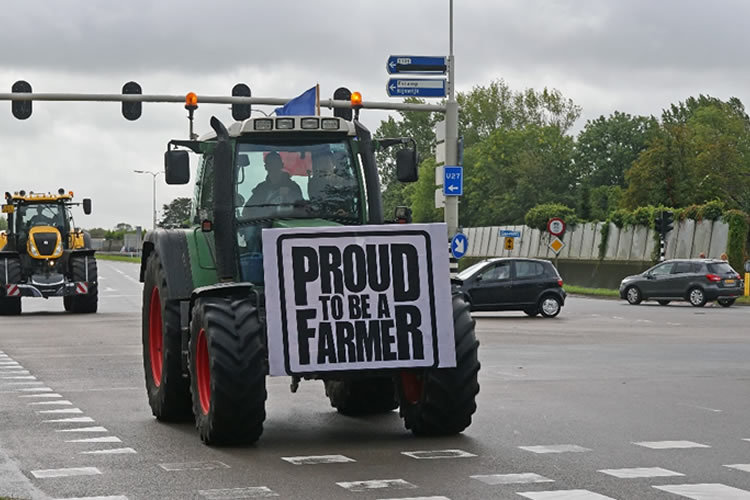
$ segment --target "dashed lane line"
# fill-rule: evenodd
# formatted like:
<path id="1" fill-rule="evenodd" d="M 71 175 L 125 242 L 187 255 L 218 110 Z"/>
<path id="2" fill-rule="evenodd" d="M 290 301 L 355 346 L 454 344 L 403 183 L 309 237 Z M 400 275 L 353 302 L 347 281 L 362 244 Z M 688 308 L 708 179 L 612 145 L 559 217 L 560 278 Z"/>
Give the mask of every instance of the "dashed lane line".
<path id="1" fill-rule="evenodd" d="M 384 479 L 382 480 L 371 480 L 347 482 L 337 482 L 336 484 L 341 487 L 353 492 L 360 492 L 373 490 L 392 489 L 416 489 L 417 486 L 402 479 Z"/>
<path id="2" fill-rule="evenodd" d="M 690 441 L 648 441 L 646 442 L 635 442 L 632 444 L 652 449 L 657 449 L 661 450 L 668 449 L 678 449 L 701 448 L 709 448 L 711 446 Z"/>
<path id="3" fill-rule="evenodd" d="M 657 467 L 647 467 L 645 468 L 632 468 L 610 469 L 605 469 L 599 470 L 599 472 L 619 478 L 641 478 L 664 477 L 684 476 L 684 474 L 666 469 Z"/>
<path id="4" fill-rule="evenodd" d="M 557 490 L 547 491 L 525 492 L 519 492 L 517 494 L 533 500 L 616 500 L 610 497 L 586 490 L 577 489 L 575 490 Z"/>
<path id="5" fill-rule="evenodd" d="M 62 409 L 41 410 L 37 410 L 37 413 L 42 414 L 81 414 L 84 412 L 78 408 L 60 408 Z"/>
<path id="6" fill-rule="evenodd" d="M 55 393 L 39 393 L 35 394 L 26 394 L 20 395 L 17 397 L 22 398 L 62 398 L 62 395 Z"/>
<path id="7" fill-rule="evenodd" d="M 520 446 L 517 448 L 539 454 L 558 453 L 578 453 L 591 451 L 591 449 L 576 445 L 566 444 L 560 445 L 549 445 L 527 446 Z"/>
<path id="8" fill-rule="evenodd" d="M 67 443 L 121 443 L 122 441 L 121 439 L 115 436 L 103 436 L 105 437 L 85 438 L 70 440 L 66 440 Z"/>
<path id="9" fill-rule="evenodd" d="M 663 491 L 695 500 L 750 500 L 750 491 L 740 489 L 717 483 L 702 483 L 700 484 L 662 485 L 652 487 Z"/>
<path id="10" fill-rule="evenodd" d="M 554 482 L 555 481 L 535 473 L 512 473 L 510 474 L 473 475 L 470 477 L 489 485 L 528 484 Z"/>
<path id="11" fill-rule="evenodd" d="M 210 470 L 224 468 L 230 468 L 230 466 L 220 461 L 201 461 L 199 462 L 167 463 L 158 464 L 159 467 L 168 472 L 197 470 Z"/>
<path id="12" fill-rule="evenodd" d="M 75 417 L 56 419 L 47 420 L 43 420 L 43 423 L 93 423 L 94 419 L 90 417 L 85 416 L 83 417 Z"/>
<path id="13" fill-rule="evenodd" d="M 73 403 L 67 400 L 57 399 L 56 400 L 48 401 L 37 401 L 29 403 L 26 403 L 30 406 L 56 405 L 63 405 L 63 406 L 67 405 L 69 406 L 73 404 Z"/>
<path id="14" fill-rule="evenodd" d="M 137 451 L 135 449 L 128 447 L 124 447 L 122 448 L 116 448 L 101 450 L 96 450 L 80 452 L 80 454 L 91 455 L 108 455 L 131 454 L 137 454 Z"/>
<path id="15" fill-rule="evenodd" d="M 325 464 L 336 463 L 346 463 L 357 462 L 353 459 L 342 455 L 322 455 L 318 456 L 305 456 L 285 457 L 281 457 L 283 460 L 295 465 Z"/>
<path id="16" fill-rule="evenodd" d="M 58 429 L 54 432 L 65 432 L 69 433 L 74 432 L 109 432 L 106 428 L 102 426 L 89 426 L 91 427 L 86 427 L 66 429 Z"/>
<path id="17" fill-rule="evenodd" d="M 464 458 L 476 457 L 477 455 L 462 450 L 454 449 L 449 449 L 445 450 L 414 451 L 404 452 L 400 453 L 404 455 L 416 459 L 441 459 Z"/>
<path id="18" fill-rule="evenodd" d="M 199 495 L 209 500 L 221 500 L 254 498 L 273 497 L 278 497 L 279 495 L 268 487 L 261 486 L 259 487 L 232 488 L 201 490 L 197 491 Z"/>
<path id="19" fill-rule="evenodd" d="M 731 464 L 729 465 L 724 465 L 724 467 L 730 468 L 746 472 L 750 472 L 750 464 Z"/>
<path id="20" fill-rule="evenodd" d="M 77 468 L 68 468 L 52 469 L 36 470 L 30 471 L 33 476 L 40 479 L 43 478 L 55 478 L 77 476 L 100 475 L 101 471 L 95 467 L 79 467 Z"/>

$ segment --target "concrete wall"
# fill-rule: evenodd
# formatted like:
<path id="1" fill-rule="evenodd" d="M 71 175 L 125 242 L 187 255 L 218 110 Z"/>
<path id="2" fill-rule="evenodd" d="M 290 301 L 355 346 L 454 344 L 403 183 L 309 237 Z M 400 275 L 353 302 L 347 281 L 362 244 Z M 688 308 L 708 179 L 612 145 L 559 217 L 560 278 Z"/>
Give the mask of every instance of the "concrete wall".
<path id="1" fill-rule="evenodd" d="M 599 260 L 599 246 L 601 239 L 601 230 L 603 223 L 587 223 L 568 228 L 562 239 L 565 245 L 557 256 L 548 246 L 551 240 L 549 233 L 524 226 L 514 226 L 467 228 L 463 231 L 470 240 L 466 256 L 473 257 L 512 256 L 581 261 Z M 707 257 L 718 258 L 727 249 L 728 237 L 728 225 L 720 221 L 696 221 L 688 219 L 676 224 L 667 237 L 666 246 L 666 258 L 697 258 L 702 251 Z M 644 226 L 631 226 L 620 228 L 610 223 L 604 261 L 639 264 L 652 262 L 655 245 L 653 230 Z M 515 239 L 513 251 L 504 250 L 504 238 L 498 235 L 502 229 L 521 231 L 521 237 Z"/>

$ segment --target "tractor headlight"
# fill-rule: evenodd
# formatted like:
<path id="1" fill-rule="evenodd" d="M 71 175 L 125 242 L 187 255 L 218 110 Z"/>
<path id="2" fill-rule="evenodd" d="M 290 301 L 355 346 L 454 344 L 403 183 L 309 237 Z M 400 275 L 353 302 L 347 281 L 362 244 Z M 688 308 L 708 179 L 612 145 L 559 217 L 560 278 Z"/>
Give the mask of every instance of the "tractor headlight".
<path id="1" fill-rule="evenodd" d="M 32 256 L 37 257 L 41 256 L 40 255 L 35 245 L 31 244 L 30 246 L 29 244 L 29 250 L 32 255 Z"/>
<path id="2" fill-rule="evenodd" d="M 62 242 L 59 238 L 57 244 L 55 248 L 54 255 L 62 254 L 63 250 Z"/>

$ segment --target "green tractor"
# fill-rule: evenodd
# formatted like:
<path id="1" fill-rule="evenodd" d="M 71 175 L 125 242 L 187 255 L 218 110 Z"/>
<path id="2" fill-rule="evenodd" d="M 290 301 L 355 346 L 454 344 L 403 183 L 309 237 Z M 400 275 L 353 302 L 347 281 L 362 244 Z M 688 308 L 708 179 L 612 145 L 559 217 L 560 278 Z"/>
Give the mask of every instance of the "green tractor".
<path id="1" fill-rule="evenodd" d="M 192 228 L 158 229 L 148 234 L 143 246 L 140 276 L 143 283 L 142 340 L 146 388 L 153 415 L 162 422 L 194 419 L 202 441 L 210 445 L 245 444 L 259 440 L 266 415 L 266 376 L 291 375 L 293 393 L 302 380 L 322 380 L 331 405 L 340 413 L 353 416 L 389 412 L 399 407 L 406 428 L 419 435 L 452 435 L 470 426 L 478 390 L 478 343 L 467 303 L 450 289 L 446 225 L 395 224 L 384 220 L 375 150 L 397 144 L 397 178 L 404 183 L 417 180 L 417 156 L 408 139 L 374 139 L 349 109 L 336 109 L 333 116 L 288 116 L 248 118 L 226 127 L 215 117 L 211 119 L 212 132 L 196 140 L 171 140 L 165 155 L 165 179 L 168 184 L 186 184 L 190 179 L 189 152 L 199 155 L 193 203 Z"/>

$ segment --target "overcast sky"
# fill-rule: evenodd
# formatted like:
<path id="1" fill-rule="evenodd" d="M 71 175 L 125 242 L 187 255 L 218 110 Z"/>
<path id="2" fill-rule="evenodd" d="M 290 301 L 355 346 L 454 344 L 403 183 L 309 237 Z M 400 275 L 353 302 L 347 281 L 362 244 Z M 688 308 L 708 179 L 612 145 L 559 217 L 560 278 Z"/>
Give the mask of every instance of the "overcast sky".
<path id="1" fill-rule="evenodd" d="M 139 81 L 145 93 L 229 94 L 234 83 L 247 82 L 255 96 L 291 97 L 320 82 L 322 97 L 328 97 L 341 84 L 362 92 L 365 99 L 387 101 L 385 61 L 389 55 L 446 55 L 448 51 L 449 0 L 380 0 L 376 1 L 310 0 L 215 0 L 211 2 L 158 0 L 102 1 L 49 0 L 4 3 L 0 15 L 0 89 L 8 93 L 15 80 L 26 79 L 36 92 L 77 92 L 118 93 L 128 80 Z M 724 99 L 735 96 L 748 104 L 748 62 L 750 3 L 742 0 L 456 0 L 454 7 L 454 48 L 459 92 L 502 78 L 514 89 L 556 87 L 584 109 L 575 132 L 588 120 L 617 111 L 658 115 L 669 104 L 703 92 Z M 142 119 L 130 123 L 121 116 L 119 103 L 65 103 L 35 102 L 32 118 L 21 122 L 11 116 L 9 102 L 0 107 L 0 191 L 55 191 L 59 186 L 93 200 L 94 213 L 86 218 L 79 209 L 75 217 L 79 226 L 113 228 L 119 221 L 151 228 L 152 210 L 152 176 L 133 173 L 134 169 L 158 171 L 163 167 L 163 152 L 169 138 L 187 138 L 186 110 L 175 104 L 145 104 Z M 203 105 L 196 111 L 196 131 L 205 133 L 212 113 L 227 122 L 232 119 L 227 106 Z M 179 196 L 191 196 L 190 187 L 166 186 L 161 175 L 157 179 L 157 208 Z M 364 110 L 363 121 L 374 131 L 385 114 Z"/>

